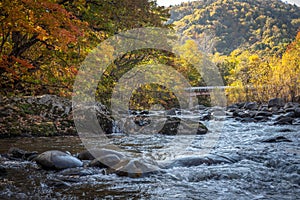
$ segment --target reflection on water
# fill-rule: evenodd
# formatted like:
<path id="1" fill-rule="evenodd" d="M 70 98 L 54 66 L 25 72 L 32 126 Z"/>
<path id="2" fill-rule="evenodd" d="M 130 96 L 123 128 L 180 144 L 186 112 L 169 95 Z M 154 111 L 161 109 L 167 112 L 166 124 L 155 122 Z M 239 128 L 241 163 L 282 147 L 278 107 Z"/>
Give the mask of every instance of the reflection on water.
<path id="1" fill-rule="evenodd" d="M 209 166 L 203 165 L 191 167 L 179 167 L 171 168 L 147 177 L 135 179 L 110 175 L 106 175 L 102 169 L 86 168 L 81 170 L 80 174 L 68 171 L 54 172 L 41 170 L 34 163 L 28 162 L 3 161 L 2 164 L 8 166 L 8 173 L 0 178 L 0 199 L 24 199 L 37 198 L 50 199 L 54 198 L 61 199 L 171 199 L 300 199 L 300 133 L 299 126 L 274 126 L 267 123 L 250 123 L 244 124 L 230 119 L 225 122 L 223 130 L 216 145 L 211 152 L 215 154 L 229 156 L 237 153 L 242 159 L 238 162 L 231 164 L 222 164 Z M 151 135 L 126 135 L 118 134 L 111 137 L 110 142 L 122 149 L 126 149 L 129 153 L 137 153 L 141 156 L 161 160 L 183 157 L 187 155 L 196 155 L 202 147 L 203 136 L 195 136 L 184 152 L 180 146 L 180 141 L 185 139 L 175 136 Z M 15 146 L 30 151 L 36 151 L 41 152 L 54 149 L 71 152 L 73 154 L 80 152 L 85 148 L 78 137 L 53 137 L 51 138 L 36 138 L 4 139 L 0 140 L 0 153 L 5 153 L 10 147 Z M 261 139 L 281 135 L 293 141 L 291 142 L 269 143 L 262 143 Z M 175 138 L 178 143 L 178 148 L 171 145 Z M 289 129 L 289 132 L 283 132 L 284 129 Z"/>

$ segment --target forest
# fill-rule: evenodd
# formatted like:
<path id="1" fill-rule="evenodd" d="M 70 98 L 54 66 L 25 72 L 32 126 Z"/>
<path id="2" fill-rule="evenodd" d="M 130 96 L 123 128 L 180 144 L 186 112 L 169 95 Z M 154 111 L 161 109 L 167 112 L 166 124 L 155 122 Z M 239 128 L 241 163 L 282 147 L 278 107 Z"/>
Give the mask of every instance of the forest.
<path id="1" fill-rule="evenodd" d="M 81 64 L 88 54 L 100 43 L 110 37 L 123 31 L 144 27 L 160 27 L 172 29 L 196 41 L 201 51 L 210 56 L 220 71 L 225 85 L 233 87 L 226 91 L 229 102 L 252 101 L 264 102 L 273 97 L 281 97 L 287 100 L 297 101 L 299 97 L 300 47 L 300 8 L 295 5 L 291 5 L 278 0 L 265 1 L 261 0 L 206 0 L 183 3 L 177 6 L 166 8 L 157 5 L 156 1 L 140 0 L 91 0 L 87 1 L 43 0 L 5 0 L 0 2 L 0 58 L 0 68 L 1 96 L 15 96 L 53 94 L 70 98 L 72 94 L 72 87 Z M 187 78 L 192 86 L 200 86 L 205 85 L 204 81 L 188 62 L 176 57 L 172 53 L 149 49 L 138 52 L 130 52 L 115 61 L 110 68 L 104 81 L 98 86 L 98 98 L 104 103 L 108 103 L 113 87 L 120 77 L 139 63 L 164 63 L 173 67 Z M 143 86 L 140 90 L 145 90 L 150 87 L 159 90 L 165 90 L 170 98 L 171 93 L 157 85 Z M 184 46 L 188 55 L 188 49 L 193 48 L 193 43 L 187 40 Z M 149 97 L 143 97 L 149 101 L 155 103 L 168 104 L 165 102 L 157 102 Z"/>
<path id="2" fill-rule="evenodd" d="M 224 80 L 225 85 L 232 86 L 227 92 L 229 102 L 256 101 L 262 103 L 273 97 L 280 97 L 290 101 L 299 101 L 300 61 L 300 8 L 295 5 L 288 4 L 281 1 L 275 0 L 266 1 L 260 0 L 240 0 L 236 1 L 232 0 L 209 0 L 184 3 L 171 9 L 171 18 L 168 22 L 174 24 L 176 30 L 184 35 L 194 39 L 198 42 L 203 51 L 210 55 L 219 68 Z"/>

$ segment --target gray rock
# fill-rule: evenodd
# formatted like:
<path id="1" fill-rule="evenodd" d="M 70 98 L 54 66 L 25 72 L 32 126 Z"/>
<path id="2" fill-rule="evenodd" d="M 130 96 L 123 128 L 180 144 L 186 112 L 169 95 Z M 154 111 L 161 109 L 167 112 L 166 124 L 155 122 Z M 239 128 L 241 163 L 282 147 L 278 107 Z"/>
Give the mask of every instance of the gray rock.
<path id="1" fill-rule="evenodd" d="M 245 105 L 247 103 L 244 102 L 240 102 L 242 103 L 231 104 L 233 105 L 228 106 L 228 108 L 235 108 L 242 109 Z"/>
<path id="2" fill-rule="evenodd" d="M 6 169 L 4 169 L 6 168 L 0 165 L 0 176 L 6 175 L 7 173 Z"/>
<path id="3" fill-rule="evenodd" d="M 60 188 L 67 188 L 71 187 L 71 184 L 59 179 L 49 179 L 51 180 L 47 180 L 47 185 L 51 187 Z"/>
<path id="4" fill-rule="evenodd" d="M 86 150 L 82 152 L 78 155 L 78 158 L 81 160 L 95 160 L 93 159 L 97 158 L 111 154 L 117 155 L 118 157 L 123 158 L 124 158 L 124 155 L 120 153 L 117 151 L 109 149 L 106 149 L 102 148 L 104 149 L 96 149 Z"/>
<path id="5" fill-rule="evenodd" d="M 265 122 L 269 120 L 269 118 L 265 116 L 255 116 L 254 119 L 259 122 Z"/>
<path id="6" fill-rule="evenodd" d="M 24 193 L 17 193 L 15 197 L 17 199 L 28 199 L 28 196 Z"/>
<path id="7" fill-rule="evenodd" d="M 166 115 L 176 115 L 178 110 L 177 108 L 173 108 L 171 109 L 166 111 Z"/>
<path id="8" fill-rule="evenodd" d="M 202 114 L 200 117 L 200 121 L 208 121 L 212 119 L 212 117 L 211 113 L 207 112 L 209 113 Z"/>
<path id="9" fill-rule="evenodd" d="M 274 99 L 270 99 L 268 103 L 268 107 L 271 108 L 271 107 L 275 107 L 279 108 L 284 106 L 285 104 L 283 99 L 279 98 L 272 98 Z"/>
<path id="10" fill-rule="evenodd" d="M 204 125 L 201 123 L 199 123 L 199 126 L 197 130 L 197 134 L 200 135 L 206 134 L 208 132 L 208 128 Z"/>
<path id="11" fill-rule="evenodd" d="M 275 125 L 289 125 L 293 124 L 294 119 L 290 117 L 286 116 L 281 116 L 279 117 L 275 120 L 274 126 Z"/>
<path id="12" fill-rule="evenodd" d="M 205 110 L 206 108 L 206 106 L 202 105 L 198 104 L 200 105 L 197 105 L 191 109 L 192 111 L 199 110 Z"/>
<path id="13" fill-rule="evenodd" d="M 258 104 L 255 102 L 248 102 L 244 105 L 244 109 L 249 110 L 257 110 L 258 108 Z"/>
<path id="14" fill-rule="evenodd" d="M 180 158 L 170 163 L 166 164 L 164 164 L 165 168 L 182 167 L 188 167 L 197 166 L 205 164 L 206 165 L 212 165 L 228 163 L 233 163 L 238 161 L 241 159 L 238 157 L 230 158 L 226 156 L 212 155 L 213 154 L 203 157 L 194 157 L 196 156 L 190 157 Z"/>
<path id="15" fill-rule="evenodd" d="M 294 117 L 299 118 L 300 118 L 300 108 L 295 108 L 294 115 L 295 113 Z"/>
<path id="16" fill-rule="evenodd" d="M 293 123 L 295 125 L 300 125 L 300 118 L 298 118 L 294 120 Z"/>
<path id="17" fill-rule="evenodd" d="M 181 119 L 176 117 L 168 117 L 168 118 L 163 127 L 159 132 L 160 134 L 171 135 L 176 135 L 178 132 L 178 128 L 180 124 Z"/>
<path id="18" fill-rule="evenodd" d="M 235 117 L 246 118 L 250 118 L 251 117 L 250 113 L 241 111 L 237 111 L 239 112 L 234 112 L 233 115 Z"/>
<path id="19" fill-rule="evenodd" d="M 294 118 L 295 117 L 295 113 L 293 112 L 289 112 L 285 114 L 282 116 L 287 117 Z"/>
<path id="20" fill-rule="evenodd" d="M 123 160 L 116 165 L 111 168 L 108 169 L 108 173 L 115 173 L 120 176 L 124 176 L 133 178 L 137 178 L 144 177 L 157 172 L 161 170 L 158 166 L 153 163 L 146 160 L 128 159 L 124 159 L 126 160 Z"/>
<path id="21" fill-rule="evenodd" d="M 52 151 L 47 151 L 41 154 L 40 154 L 34 159 L 38 165 L 39 164 L 42 168 L 49 170 L 58 170 L 65 169 L 69 168 L 82 167 L 83 165 L 82 161 L 81 161 L 75 157 L 72 156 L 66 153 L 59 151 L 54 150 Z"/>
<path id="22" fill-rule="evenodd" d="M 292 141 L 283 136 L 274 136 L 276 137 L 266 138 L 268 139 L 263 139 L 262 142 L 267 143 L 272 143 L 287 142 L 292 142 Z"/>
<path id="23" fill-rule="evenodd" d="M 121 162 L 120 156 L 119 158 L 117 155 L 111 154 L 109 154 L 95 159 L 92 161 L 91 162 L 89 165 L 91 167 L 108 168 L 112 168 L 116 165 Z"/>
<path id="24" fill-rule="evenodd" d="M 255 122 L 255 119 L 248 117 L 247 118 L 243 118 L 242 117 L 241 122 L 245 123 L 248 123 Z"/>
<path id="25" fill-rule="evenodd" d="M 64 176 L 70 176 L 68 177 L 79 176 L 85 176 L 97 174 L 99 173 L 99 170 L 97 170 L 90 168 L 68 168 L 70 169 L 66 169 L 59 172 L 57 174 Z"/>
<path id="26" fill-rule="evenodd" d="M 32 158 L 33 158 L 39 153 L 35 152 L 31 152 L 20 149 L 15 147 L 11 147 L 8 152 L 8 156 L 12 158 L 17 158 L 21 159 L 32 160 Z"/>
<path id="27" fill-rule="evenodd" d="M 259 116 L 270 117 L 273 115 L 271 112 L 265 111 L 261 111 L 257 112 L 255 116 Z"/>
<path id="28" fill-rule="evenodd" d="M 285 110 L 290 108 L 294 108 L 299 106 L 299 104 L 297 103 L 291 102 L 289 102 L 285 104 L 284 107 Z"/>
<path id="29" fill-rule="evenodd" d="M 81 160 L 92 160 L 96 158 L 92 155 L 93 154 L 89 152 L 91 151 L 86 150 L 84 151 L 80 153 L 79 153 L 77 157 Z"/>

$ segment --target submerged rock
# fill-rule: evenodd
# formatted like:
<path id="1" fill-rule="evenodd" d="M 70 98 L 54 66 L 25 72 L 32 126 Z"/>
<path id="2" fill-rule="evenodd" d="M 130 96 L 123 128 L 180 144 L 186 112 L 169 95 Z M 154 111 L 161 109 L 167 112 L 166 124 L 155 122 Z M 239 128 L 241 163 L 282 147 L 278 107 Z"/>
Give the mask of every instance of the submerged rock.
<path id="1" fill-rule="evenodd" d="M 212 154 L 204 157 L 196 157 L 196 156 L 180 158 L 170 163 L 164 164 L 165 167 L 163 168 L 183 167 L 189 167 L 202 165 L 204 164 L 209 165 L 224 164 L 228 163 L 232 163 L 236 162 L 240 160 L 240 158 L 230 158 L 225 156 L 213 155 Z"/>
<path id="2" fill-rule="evenodd" d="M 287 142 L 292 142 L 292 141 L 283 136 L 275 136 L 275 137 L 264 139 L 263 138 L 262 142 L 267 143 L 272 143 Z"/>
<path id="3" fill-rule="evenodd" d="M 120 158 L 122 158 L 125 156 L 117 151 L 110 149 L 106 149 L 102 148 L 104 149 L 96 149 L 86 150 L 82 152 L 78 155 L 78 158 L 81 160 L 94 160 L 95 158 L 99 158 L 104 156 L 109 155 L 111 154 L 116 155 Z"/>
<path id="4" fill-rule="evenodd" d="M 161 170 L 159 167 L 154 164 L 149 162 L 149 161 L 144 160 L 130 159 L 124 159 L 116 165 L 107 169 L 108 173 L 115 173 L 120 176 L 124 176 L 132 178 L 137 178 L 144 177 L 148 175 L 152 174 Z"/>
<path id="5" fill-rule="evenodd" d="M 51 187 L 60 188 L 67 188 L 71 187 L 71 184 L 59 179 L 54 178 L 52 179 L 47 180 L 46 184 Z"/>
<path id="6" fill-rule="evenodd" d="M 49 170 L 58 170 L 65 169 L 69 168 L 82 167 L 83 165 L 82 161 L 81 161 L 75 157 L 72 156 L 66 153 L 59 151 L 54 150 L 52 151 L 47 151 L 41 154 L 40 154 L 34 159 L 38 165 L 39 164 L 42 168 Z"/>
<path id="7" fill-rule="evenodd" d="M 148 160 L 140 159 L 142 160 L 126 158 L 123 154 L 114 150 L 106 149 L 97 149 L 93 151 L 96 153 L 91 156 L 96 156 L 97 158 L 91 161 L 88 166 L 93 167 L 106 168 L 106 172 L 109 173 L 115 173 L 120 176 L 125 176 L 133 178 L 143 177 L 156 171 L 160 170 L 160 168 L 156 166 L 156 164 Z M 81 153 L 81 155 L 86 154 L 87 151 L 83 152 L 85 153 Z M 87 152 L 90 153 L 92 152 Z"/>
<path id="8" fill-rule="evenodd" d="M 92 167 L 109 168 L 114 166 L 121 162 L 121 161 L 120 157 L 116 156 L 118 155 L 110 154 L 104 156 L 95 159 L 92 161 L 91 162 L 89 165 L 91 167 Z"/>
<path id="9" fill-rule="evenodd" d="M 125 155 L 114 150 L 108 149 L 93 149 L 89 151 L 85 151 L 81 153 L 80 153 L 78 157 L 81 159 L 84 158 L 89 158 L 89 160 L 92 160 L 89 164 L 90 167 L 92 167 L 109 168 L 117 164 L 123 159 L 125 158 Z"/>
<path id="10" fill-rule="evenodd" d="M 276 120 L 275 118 L 275 122 L 274 125 L 289 125 L 293 124 L 294 119 L 292 117 L 286 116 L 282 116 L 278 117 Z"/>
<path id="11" fill-rule="evenodd" d="M 32 152 L 26 151 L 15 147 L 11 147 L 13 148 L 10 148 L 8 152 L 8 156 L 12 158 L 16 158 L 28 160 L 32 160 L 33 158 L 37 156 L 38 153 L 36 152 Z"/>

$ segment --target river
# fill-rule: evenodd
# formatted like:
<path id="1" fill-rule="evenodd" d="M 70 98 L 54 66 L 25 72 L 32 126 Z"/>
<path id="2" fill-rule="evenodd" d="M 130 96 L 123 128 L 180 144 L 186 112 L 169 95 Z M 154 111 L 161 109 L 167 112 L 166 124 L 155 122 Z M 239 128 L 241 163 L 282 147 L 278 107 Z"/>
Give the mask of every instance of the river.
<path id="1" fill-rule="evenodd" d="M 81 168 L 79 174 L 68 170 L 55 172 L 42 170 L 35 163 L 27 161 L 3 161 L 2 165 L 8 166 L 7 174 L 0 177 L 0 199 L 154 199 L 266 199 L 300 199 L 300 131 L 299 126 L 274 126 L 272 122 L 250 123 L 244 123 L 228 118 L 224 122 L 216 143 L 210 150 L 210 154 L 225 155 L 237 155 L 243 159 L 231 164 L 205 165 L 186 167 L 177 167 L 169 168 L 157 173 L 141 178 L 135 178 L 121 177 L 114 174 L 104 174 L 102 169 L 90 168 Z M 185 138 L 178 136 L 169 136 L 156 134 L 152 135 L 135 135 L 115 134 L 110 137 L 110 142 L 130 152 L 139 152 L 142 156 L 154 157 L 159 160 L 182 157 L 188 155 L 196 155 L 204 148 L 202 143 L 204 135 L 198 135 L 192 137 L 186 152 L 181 149 L 179 143 L 177 148 L 166 148 L 174 140 L 178 143 Z M 79 137 L 54 137 L 48 138 L 40 137 L 38 138 L 16 138 L 0 140 L 0 153 L 6 153 L 10 147 L 18 147 L 25 150 L 42 152 L 48 150 L 57 150 L 68 151 L 75 154 L 85 149 Z M 265 143 L 261 141 L 280 135 L 292 141 L 290 142 Z M 207 135 L 213 135 L 217 133 L 211 132 Z"/>

